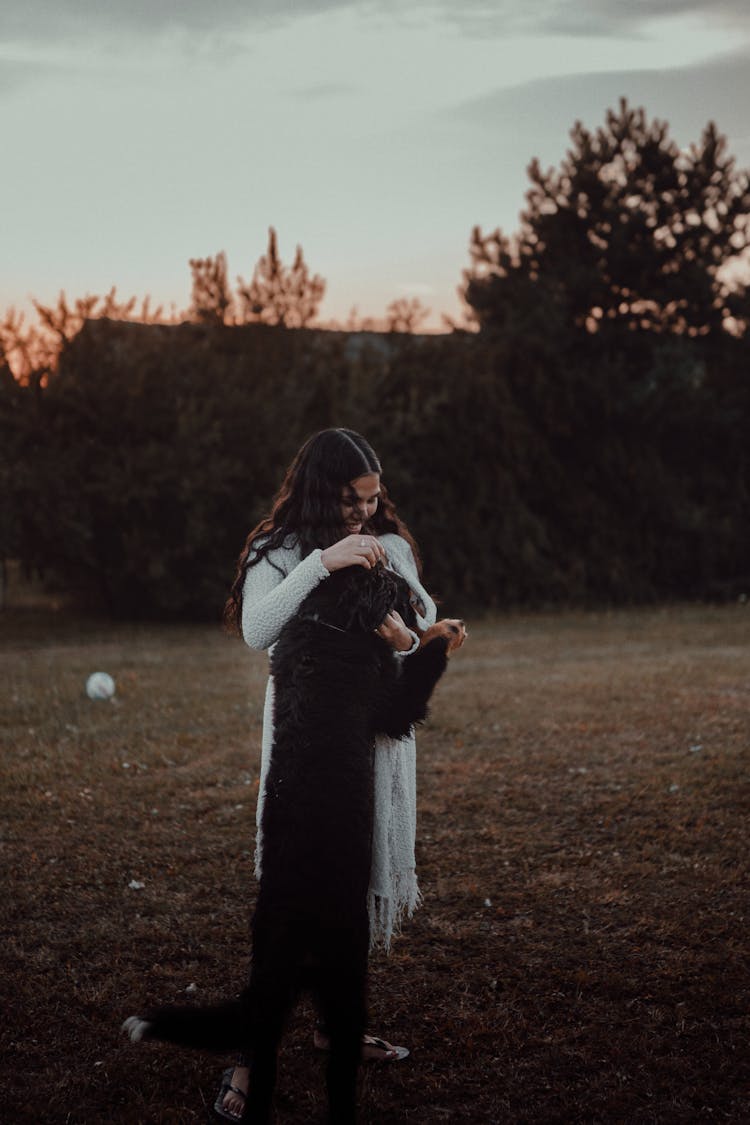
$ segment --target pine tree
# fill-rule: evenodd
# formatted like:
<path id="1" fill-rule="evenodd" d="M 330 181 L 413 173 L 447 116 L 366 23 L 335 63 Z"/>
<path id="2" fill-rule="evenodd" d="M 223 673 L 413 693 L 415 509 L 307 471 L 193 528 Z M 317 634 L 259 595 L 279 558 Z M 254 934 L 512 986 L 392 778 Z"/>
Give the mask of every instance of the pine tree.
<path id="1" fill-rule="evenodd" d="M 325 291 L 325 281 L 318 275 L 310 275 L 301 247 L 297 246 L 294 262 L 291 267 L 286 267 L 279 258 L 276 230 L 270 227 L 267 253 L 259 260 L 249 283 L 238 277 L 238 290 L 242 322 L 256 322 L 293 328 L 306 327 L 314 320 Z"/>
<path id="2" fill-rule="evenodd" d="M 464 276 L 464 296 L 481 328 L 500 328 L 535 307 L 538 317 L 593 333 L 611 328 L 705 336 L 724 331 L 743 332 L 750 317 L 750 292 L 745 284 L 729 277 L 726 269 L 750 247 L 750 182 L 746 173 L 737 170 L 725 138 L 713 123 L 707 124 L 698 143 L 683 151 L 669 136 L 667 122 L 649 121 L 643 108 L 632 109 L 623 98 L 617 111 L 608 111 L 605 124 L 592 133 L 578 121 L 571 132 L 572 145 L 558 170 L 543 171 L 536 158 L 529 166 L 530 187 L 519 233 L 512 238 L 497 230 L 487 236 L 475 227 L 470 246 L 471 266 Z"/>
<path id="3" fill-rule="evenodd" d="M 216 324 L 230 324 L 234 322 L 235 312 L 235 302 L 228 282 L 226 253 L 222 250 L 214 257 L 189 259 L 192 275 L 192 290 L 189 314 L 190 319 L 199 323 Z"/>

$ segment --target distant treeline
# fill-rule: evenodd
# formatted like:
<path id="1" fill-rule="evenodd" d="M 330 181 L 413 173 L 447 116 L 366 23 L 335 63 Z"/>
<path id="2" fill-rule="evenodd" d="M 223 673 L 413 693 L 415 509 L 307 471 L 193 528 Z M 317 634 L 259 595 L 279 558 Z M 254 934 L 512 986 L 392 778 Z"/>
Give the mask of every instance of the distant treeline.
<path id="1" fill-rule="evenodd" d="M 245 535 L 265 512 L 295 450 L 313 430 L 342 424 L 364 432 L 382 458 L 385 482 L 422 549 L 427 584 L 451 612 L 489 607 L 737 597 L 750 592 L 750 289 L 733 266 L 750 248 L 750 184 L 727 153 L 726 141 L 711 124 L 688 151 L 671 142 L 665 125 L 622 103 L 593 134 L 576 124 L 570 150 L 558 171 L 529 166 L 531 185 L 517 235 L 473 233 L 463 287 L 469 329 L 433 337 L 404 332 L 333 332 L 301 327 L 321 286 L 299 256 L 291 273 L 282 269 L 274 249 L 242 291 L 242 313 L 228 288 L 223 258 L 195 261 L 194 323 L 170 326 L 89 319 L 71 341 L 64 334 L 60 359 L 18 381 L 0 361 L 0 558 L 12 558 L 119 614 L 218 618 Z"/>
<path id="2" fill-rule="evenodd" d="M 88 323 L 65 354 L 59 377 L 45 387 L 20 386 L 7 375 L 0 384 L 0 424 L 3 436 L 3 551 L 120 615 L 218 617 L 245 534 L 266 510 L 292 454 L 310 432 L 329 425 L 348 425 L 365 433 L 381 455 L 386 483 L 422 547 L 428 584 L 451 611 L 476 607 L 641 601 L 662 598 L 734 596 L 750 589 L 750 515 L 748 346 L 728 337 L 719 353 L 699 358 L 689 340 L 648 337 L 627 363 L 594 347 L 562 351 L 554 337 L 540 333 L 522 346 L 469 334 L 433 337 L 352 335 L 252 326 L 145 326 L 99 320 Z"/>

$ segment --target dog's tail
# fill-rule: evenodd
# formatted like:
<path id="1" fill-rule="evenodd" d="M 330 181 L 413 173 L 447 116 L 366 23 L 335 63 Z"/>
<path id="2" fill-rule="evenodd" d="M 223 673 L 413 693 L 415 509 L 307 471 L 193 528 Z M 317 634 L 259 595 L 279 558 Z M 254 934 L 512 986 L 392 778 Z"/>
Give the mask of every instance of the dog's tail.
<path id="1" fill-rule="evenodd" d="M 125 1020 L 122 1029 L 134 1042 L 149 1039 L 170 1042 L 184 1046 L 222 1051 L 230 1051 L 242 1048 L 246 1043 L 248 1037 L 247 1014 L 241 1002 L 237 1000 L 210 1007 L 183 1007 L 171 1006 L 155 1009 L 142 1016 L 132 1016 Z"/>

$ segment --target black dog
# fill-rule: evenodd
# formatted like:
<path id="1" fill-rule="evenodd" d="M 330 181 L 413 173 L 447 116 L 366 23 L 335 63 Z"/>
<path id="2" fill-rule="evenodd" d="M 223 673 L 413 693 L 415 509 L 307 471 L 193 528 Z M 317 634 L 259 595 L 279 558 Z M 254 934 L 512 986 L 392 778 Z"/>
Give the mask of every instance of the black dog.
<path id="1" fill-rule="evenodd" d="M 284 627 L 271 657 L 275 689 L 274 743 L 262 817 L 263 870 L 252 926 L 253 943 L 250 982 L 237 1001 L 207 1008 L 163 1008 L 127 1020 L 124 1026 L 132 1039 L 156 1039 L 221 1050 L 244 1049 L 250 1056 L 250 1085 L 242 1121 L 268 1123 L 276 1074 L 276 1056 L 285 1020 L 302 988 L 312 992 L 330 1039 L 327 1085 L 331 1123 L 350 1125 L 355 1119 L 356 1077 L 366 1023 L 366 979 L 369 938 L 367 900 L 372 848 L 374 739 L 379 732 L 398 739 L 426 717 L 429 698 L 446 665 L 448 651 L 462 643 L 465 633 L 461 622 L 441 622 L 426 633 L 419 651 L 403 660 L 374 632 L 394 607 L 412 628 L 415 620 L 406 582 L 388 569 L 351 567 L 335 572 L 306 598 L 296 616 Z"/>

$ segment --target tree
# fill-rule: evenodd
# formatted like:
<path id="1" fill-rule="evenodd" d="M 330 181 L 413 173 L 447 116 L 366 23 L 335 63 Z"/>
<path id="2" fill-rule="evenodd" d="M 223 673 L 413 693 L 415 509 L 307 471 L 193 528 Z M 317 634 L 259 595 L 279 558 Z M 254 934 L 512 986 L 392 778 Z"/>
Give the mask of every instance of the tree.
<path id="1" fill-rule="evenodd" d="M 196 258 L 188 260 L 192 273 L 192 290 L 189 317 L 192 321 L 209 324 L 233 324 L 235 319 L 235 302 L 228 282 L 226 253 L 221 250 L 215 258 L 209 257 L 204 259 Z"/>
<path id="2" fill-rule="evenodd" d="M 270 227 L 267 253 L 257 262 L 250 284 L 238 277 L 238 290 L 242 322 L 256 322 L 293 328 L 306 327 L 314 320 L 325 291 L 325 281 L 318 275 L 310 275 L 301 247 L 297 246 L 294 262 L 290 268 L 283 265 L 278 254 L 276 230 Z"/>
<path id="3" fill-rule="evenodd" d="M 386 314 L 386 324 L 389 332 L 415 333 L 429 316 L 431 310 L 425 307 L 418 298 L 407 298 L 403 297 L 392 300 L 387 307 Z"/>
<path id="4" fill-rule="evenodd" d="M 518 235 L 508 238 L 499 229 L 487 235 L 475 227 L 470 244 L 471 265 L 464 275 L 464 296 L 481 328 L 506 328 L 522 311 L 539 319 L 595 333 L 614 328 L 704 336 L 724 331 L 743 333 L 750 317 L 750 293 L 746 284 L 728 276 L 728 268 L 750 248 L 750 181 L 728 154 L 726 138 L 709 122 L 698 143 L 683 151 L 669 136 L 667 122 L 648 121 L 644 109 L 631 109 L 623 98 L 617 111 L 608 110 L 605 123 L 592 134 L 578 121 L 571 132 L 572 146 L 558 169 L 543 172 L 537 159 L 529 165 L 530 188 Z"/>
<path id="5" fill-rule="evenodd" d="M 74 338 L 87 320 L 97 318 L 116 320 L 138 320 L 144 323 L 160 323 L 163 319 L 161 305 L 152 310 L 149 296 L 142 300 L 138 312 L 136 296 L 122 301 L 117 295 L 115 286 L 104 297 L 88 294 L 69 303 L 63 291 L 59 295 L 56 304 L 47 306 L 34 299 L 33 303 L 38 319 L 38 324 L 27 323 L 24 315 L 11 307 L 0 322 L 0 360 L 4 358 L 16 378 L 23 384 L 36 383 L 45 384 L 57 371 L 61 352 Z"/>
<path id="6" fill-rule="evenodd" d="M 237 278 L 237 293 L 233 294 L 229 283 L 226 254 L 222 250 L 213 257 L 189 259 L 192 275 L 192 295 L 188 316 L 191 321 L 204 324 L 235 325 L 258 323 L 298 328 L 309 326 L 316 316 L 325 290 L 325 281 L 318 275 L 310 275 L 301 247 L 297 247 L 292 267 L 285 266 L 279 258 L 276 230 L 270 227 L 267 253 L 256 264 L 251 282 L 246 283 L 241 276 Z"/>

